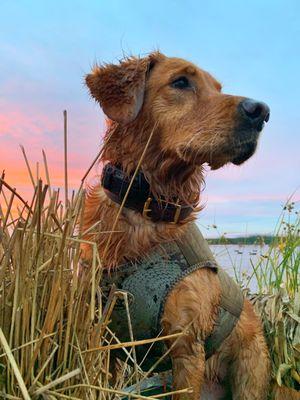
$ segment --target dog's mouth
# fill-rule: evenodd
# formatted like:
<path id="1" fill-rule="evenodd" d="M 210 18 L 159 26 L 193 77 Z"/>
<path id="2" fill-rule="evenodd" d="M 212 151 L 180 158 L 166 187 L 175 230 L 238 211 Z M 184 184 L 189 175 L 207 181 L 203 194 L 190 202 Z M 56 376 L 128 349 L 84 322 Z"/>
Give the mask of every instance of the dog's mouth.
<path id="1" fill-rule="evenodd" d="M 178 154 L 184 161 L 195 165 L 208 164 L 213 171 L 220 168 L 226 164 L 231 163 L 235 165 L 240 165 L 249 159 L 255 153 L 257 146 L 261 130 L 263 129 L 264 123 L 259 126 L 254 127 L 256 128 L 241 125 L 237 126 L 232 133 L 226 135 L 227 139 L 221 139 L 219 144 L 216 140 L 213 147 L 205 146 L 200 150 L 192 146 L 179 148 Z"/>
<path id="2" fill-rule="evenodd" d="M 216 150 L 213 154 L 212 152 L 210 159 L 206 161 L 213 171 L 214 170 L 218 169 L 228 163 L 232 163 L 235 165 L 240 165 L 249 159 L 255 152 L 257 147 L 258 134 L 257 137 L 253 137 L 250 139 L 242 141 L 237 139 L 228 144 L 225 149 L 224 147 L 220 150 Z"/>
<path id="3" fill-rule="evenodd" d="M 264 126 L 264 122 L 260 122 L 262 123 L 258 125 L 257 124 L 255 128 L 241 125 L 235 128 L 233 134 L 227 144 L 227 145 L 218 151 L 216 151 L 215 156 L 212 155 L 211 159 L 208 163 L 211 167 L 211 169 L 217 169 L 228 163 L 232 163 L 235 165 L 240 165 L 252 157 L 256 150 L 260 134 Z"/>
<path id="4" fill-rule="evenodd" d="M 232 155 L 229 161 L 236 165 L 240 165 L 246 161 L 255 153 L 257 146 L 259 137 L 262 130 L 266 122 L 262 121 L 254 127 L 248 128 L 250 127 L 241 126 L 237 127 L 234 133 L 233 138 Z"/>
<path id="5" fill-rule="evenodd" d="M 195 165 L 208 164 L 212 170 L 218 169 L 228 163 L 232 163 L 236 165 L 240 165 L 246 161 L 254 154 L 257 147 L 257 139 L 247 140 L 248 141 L 232 140 L 230 143 L 229 141 L 225 147 L 224 144 L 220 147 L 208 149 L 210 151 L 200 152 L 192 148 L 185 148 L 183 152 L 179 153 L 180 155 L 188 164 L 191 163 Z M 184 157 L 181 155 L 184 154 Z"/>
<path id="6" fill-rule="evenodd" d="M 257 141 L 252 141 L 250 142 L 249 142 L 242 144 L 236 149 L 237 155 L 233 157 L 230 161 L 234 164 L 237 165 L 239 165 L 245 162 L 246 161 L 254 154 L 257 147 Z"/>

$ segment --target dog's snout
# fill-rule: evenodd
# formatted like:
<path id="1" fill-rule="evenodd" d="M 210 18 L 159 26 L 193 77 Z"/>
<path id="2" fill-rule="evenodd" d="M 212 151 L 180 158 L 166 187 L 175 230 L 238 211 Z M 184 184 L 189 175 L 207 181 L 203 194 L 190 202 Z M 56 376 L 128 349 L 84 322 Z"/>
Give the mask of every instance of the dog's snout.
<path id="1" fill-rule="evenodd" d="M 240 104 L 241 109 L 244 114 L 253 122 L 255 123 L 256 122 L 260 123 L 264 122 L 268 122 L 270 114 L 270 110 L 267 104 L 251 99 L 247 99 L 249 98 L 243 100 Z"/>

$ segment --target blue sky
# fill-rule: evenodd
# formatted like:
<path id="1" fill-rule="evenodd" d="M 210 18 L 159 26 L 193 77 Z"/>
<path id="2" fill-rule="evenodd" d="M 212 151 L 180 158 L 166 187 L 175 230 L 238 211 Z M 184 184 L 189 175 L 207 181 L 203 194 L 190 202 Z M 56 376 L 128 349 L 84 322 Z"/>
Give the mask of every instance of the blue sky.
<path id="1" fill-rule="evenodd" d="M 207 171 L 206 188 L 203 197 L 206 207 L 199 219 L 202 225 L 218 224 L 219 230 L 234 233 L 272 232 L 284 201 L 300 184 L 299 94 L 300 48 L 300 2 L 296 1 L 178 1 L 13 1 L 1 0 L 0 18 L 0 169 L 6 168 L 8 179 L 25 192 L 29 183 L 21 171 L 22 160 L 18 144 L 24 144 L 32 163 L 41 160 L 40 149 L 46 148 L 54 183 L 61 184 L 62 159 L 62 109 L 69 111 L 70 171 L 74 188 L 96 152 L 103 127 L 103 118 L 97 106 L 91 102 L 83 83 L 83 77 L 95 61 L 117 61 L 124 54 L 144 54 L 158 48 L 167 55 L 187 58 L 213 74 L 223 83 L 224 91 L 265 101 L 271 107 L 271 120 L 263 132 L 259 148 L 255 156 L 241 167 L 230 166 L 215 172 Z M 299 190 L 294 199 L 299 200 Z"/>

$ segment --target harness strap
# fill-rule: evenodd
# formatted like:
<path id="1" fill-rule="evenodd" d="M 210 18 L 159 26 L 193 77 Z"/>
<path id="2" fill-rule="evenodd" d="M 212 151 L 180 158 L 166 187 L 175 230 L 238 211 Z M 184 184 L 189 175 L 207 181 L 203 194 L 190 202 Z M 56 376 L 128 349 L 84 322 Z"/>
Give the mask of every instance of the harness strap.
<path id="1" fill-rule="evenodd" d="M 204 346 L 206 358 L 207 359 L 217 352 L 223 342 L 231 333 L 238 321 L 243 308 L 244 300 L 241 290 L 235 288 L 234 283 L 227 273 L 220 268 L 218 271 L 219 278 L 221 282 L 221 298 L 218 316 L 213 331 L 210 336 L 206 338 Z"/>
<path id="2" fill-rule="evenodd" d="M 182 238 L 176 241 L 177 244 L 185 258 L 190 267 L 198 265 L 208 261 L 213 263 L 215 268 L 216 262 L 212 253 L 207 243 L 202 234 L 198 228 L 195 223 L 189 224 L 189 225 L 187 230 Z"/>
<path id="3" fill-rule="evenodd" d="M 239 318 L 243 308 L 244 300 L 243 294 L 238 286 L 228 274 L 217 265 L 213 255 L 206 241 L 195 223 L 191 223 L 186 232 L 182 238 L 176 242 L 190 267 L 186 272 L 190 273 L 197 269 L 205 267 L 211 268 L 217 272 L 221 283 L 221 296 L 219 308 L 219 313 L 212 333 L 205 341 L 204 345 L 205 349 L 206 359 L 213 355 L 219 348 L 224 340 L 229 336 L 236 324 Z"/>

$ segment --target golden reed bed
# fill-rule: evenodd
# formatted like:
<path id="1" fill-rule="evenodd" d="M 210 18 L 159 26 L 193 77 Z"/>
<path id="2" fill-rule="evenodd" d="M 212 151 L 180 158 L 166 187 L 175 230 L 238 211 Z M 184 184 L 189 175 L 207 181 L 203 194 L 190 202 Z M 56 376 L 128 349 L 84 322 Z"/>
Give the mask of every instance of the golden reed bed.
<path id="1" fill-rule="evenodd" d="M 81 230 L 84 207 L 84 195 L 83 184 L 86 174 L 78 191 L 68 198 L 67 181 L 66 177 L 65 205 L 61 202 L 59 190 L 52 190 L 45 153 L 44 160 L 46 185 L 40 178 L 34 178 L 24 151 L 25 158 L 34 188 L 34 193 L 30 201 L 25 201 L 6 180 L 3 172 L 0 183 L 0 342 L 2 350 L 0 356 L 0 398 L 13 399 L 119 399 L 123 398 L 150 399 L 164 398 L 167 394 L 157 394 L 150 396 L 138 394 L 138 388 L 150 374 L 142 372 L 140 366 L 134 362 L 134 349 L 140 342 L 121 343 L 109 328 L 110 315 L 119 294 L 117 290 L 112 293 L 110 306 L 103 309 L 101 299 L 101 261 L 94 243 L 90 241 L 93 251 L 92 268 L 80 270 L 80 245 L 85 242 L 81 237 L 86 233 Z M 267 330 L 273 365 L 273 373 L 277 388 L 274 398 L 300 399 L 299 394 L 295 389 L 287 390 L 284 385 L 288 385 L 292 388 L 299 388 L 300 337 L 299 318 L 300 301 L 299 292 L 295 290 L 292 298 L 283 290 L 276 295 L 254 296 L 257 309 L 261 314 Z M 110 369 L 110 352 L 120 347 L 133 361 L 134 367 L 122 364 L 116 380 L 112 384 Z M 137 392 L 128 394 L 124 388 L 137 383 Z M 181 392 L 189 392 L 187 388 Z"/>

